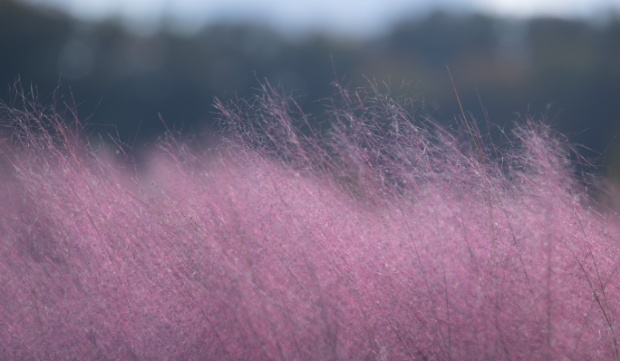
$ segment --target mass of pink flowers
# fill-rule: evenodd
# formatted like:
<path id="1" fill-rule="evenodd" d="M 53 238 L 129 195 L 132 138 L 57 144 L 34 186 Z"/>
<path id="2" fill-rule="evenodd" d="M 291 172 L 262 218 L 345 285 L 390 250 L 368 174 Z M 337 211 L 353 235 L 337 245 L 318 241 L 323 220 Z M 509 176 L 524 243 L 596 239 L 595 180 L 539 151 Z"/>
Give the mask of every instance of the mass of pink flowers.
<path id="1" fill-rule="evenodd" d="M 330 107 L 324 123 L 311 122 L 287 97 L 276 96 L 267 85 L 260 98 L 219 104 L 222 133 L 206 142 L 170 135 L 136 161 L 117 145 L 94 142 L 84 128 L 51 111 L 34 106 L 27 109 L 2 108 L 3 135 L 0 145 L 0 360 L 620 360 L 620 235 L 617 215 L 598 206 L 586 193 L 569 160 L 569 149 L 563 138 L 537 122 L 521 123 L 508 137 L 507 146 L 494 148 L 470 120 L 462 119 L 449 131 L 384 95 L 343 90 Z"/>

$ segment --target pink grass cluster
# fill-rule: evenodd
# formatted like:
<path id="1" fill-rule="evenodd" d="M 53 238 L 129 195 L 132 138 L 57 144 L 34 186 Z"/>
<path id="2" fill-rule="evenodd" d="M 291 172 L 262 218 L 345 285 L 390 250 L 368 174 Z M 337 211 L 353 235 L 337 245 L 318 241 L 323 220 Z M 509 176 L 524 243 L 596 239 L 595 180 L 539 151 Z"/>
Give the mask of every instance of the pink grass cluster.
<path id="1" fill-rule="evenodd" d="M 289 102 L 266 91 L 260 100 L 220 107 L 227 131 L 219 144 L 209 150 L 169 137 L 137 171 L 94 147 L 52 113 L 4 109 L 4 121 L 11 121 L 12 134 L 2 142 L 0 197 L 0 360 L 620 360 L 620 239 L 614 214 L 598 212 L 573 176 L 564 143 L 546 127 L 531 123 L 517 128 L 510 149 L 498 151 L 483 143 L 477 130 L 449 132 L 410 113 L 384 96 L 362 97 L 345 91 L 332 110 L 330 131 L 317 131 Z"/>

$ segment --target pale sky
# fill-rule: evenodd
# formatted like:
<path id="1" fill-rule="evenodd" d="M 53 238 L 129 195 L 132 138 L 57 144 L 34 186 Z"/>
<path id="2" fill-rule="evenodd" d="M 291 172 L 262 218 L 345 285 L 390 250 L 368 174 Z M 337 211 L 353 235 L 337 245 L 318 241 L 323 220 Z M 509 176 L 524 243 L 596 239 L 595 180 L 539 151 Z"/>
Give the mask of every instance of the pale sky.
<path id="1" fill-rule="evenodd" d="M 157 29 L 163 16 L 179 31 L 190 31 L 210 22 L 226 20 L 239 21 L 249 20 L 265 22 L 285 32 L 302 33 L 307 30 L 324 30 L 352 34 L 372 35 L 386 29 L 393 20 L 409 16 L 422 15 L 439 7 L 450 11 L 475 10 L 508 17 L 526 17 L 536 15 L 550 15 L 562 17 L 587 17 L 609 14 L 610 8 L 620 12 L 620 0 L 361 0 L 21 0 L 29 3 L 44 4 L 62 8 L 78 18 L 89 20 L 100 20 L 112 17 L 121 17 L 129 27 L 139 32 L 148 32 Z"/>

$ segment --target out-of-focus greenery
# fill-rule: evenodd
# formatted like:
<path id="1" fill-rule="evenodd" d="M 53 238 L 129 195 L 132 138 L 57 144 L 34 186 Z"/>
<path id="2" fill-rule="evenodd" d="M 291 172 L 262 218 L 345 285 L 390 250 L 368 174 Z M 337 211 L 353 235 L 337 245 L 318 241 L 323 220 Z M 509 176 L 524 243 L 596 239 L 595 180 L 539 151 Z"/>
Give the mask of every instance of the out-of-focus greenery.
<path id="1" fill-rule="evenodd" d="M 81 116 L 90 118 L 92 134 L 111 134 L 137 148 L 163 131 L 162 117 L 168 127 L 190 132 L 212 127 L 217 116 L 212 105 L 214 97 L 248 97 L 263 80 L 292 92 L 303 109 L 318 116 L 334 90 L 332 84 L 336 80 L 348 87 L 362 85 L 368 81 L 385 82 L 399 95 L 413 97 L 422 109 L 439 120 L 456 123 L 459 111 L 446 66 L 450 67 L 465 110 L 484 125 L 485 111 L 492 122 L 502 128 L 525 116 L 543 117 L 574 142 L 584 146 L 586 155 L 596 157 L 594 162 L 620 177 L 620 50 L 620 18 L 612 17 L 603 24 L 545 18 L 516 22 L 479 15 L 452 15 L 438 12 L 425 18 L 395 24 L 392 31 L 380 38 L 358 39 L 317 34 L 293 40 L 263 25 L 211 25 L 194 35 L 185 37 L 165 32 L 146 37 L 132 35 L 113 22 L 94 24 L 81 23 L 62 15 L 5 1 L 0 3 L 0 96 L 6 100 L 15 96 L 11 86 L 19 76 L 23 87 L 36 86 L 42 96 L 49 95 L 59 84 L 70 87 Z"/>

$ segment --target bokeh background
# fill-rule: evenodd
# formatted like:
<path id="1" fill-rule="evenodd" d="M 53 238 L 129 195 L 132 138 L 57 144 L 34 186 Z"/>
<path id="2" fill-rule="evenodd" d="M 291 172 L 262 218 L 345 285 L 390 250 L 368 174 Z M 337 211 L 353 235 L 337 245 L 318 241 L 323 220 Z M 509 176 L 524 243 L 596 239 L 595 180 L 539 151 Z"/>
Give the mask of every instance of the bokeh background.
<path id="1" fill-rule="evenodd" d="M 183 133 L 204 132 L 217 127 L 213 97 L 225 99 L 247 98 L 258 92 L 259 85 L 265 81 L 293 95 L 300 106 L 318 121 L 334 93 L 334 81 L 350 88 L 377 82 L 398 96 L 413 99 L 420 112 L 451 126 L 458 124 L 459 110 L 447 69 L 449 66 L 467 114 L 481 123 L 489 120 L 500 130 L 509 130 L 512 123 L 531 117 L 543 119 L 569 138 L 593 164 L 593 170 L 620 182 L 620 0 L 518 0 L 416 0 L 0 0 L 0 98 L 9 103 L 18 101 L 15 86 L 17 79 L 23 89 L 36 89 L 42 103 L 60 100 L 51 95 L 60 85 L 61 102 L 74 103 L 81 117 L 88 120 L 88 135 L 104 139 L 118 138 L 133 152 L 153 144 L 167 127 Z"/>

